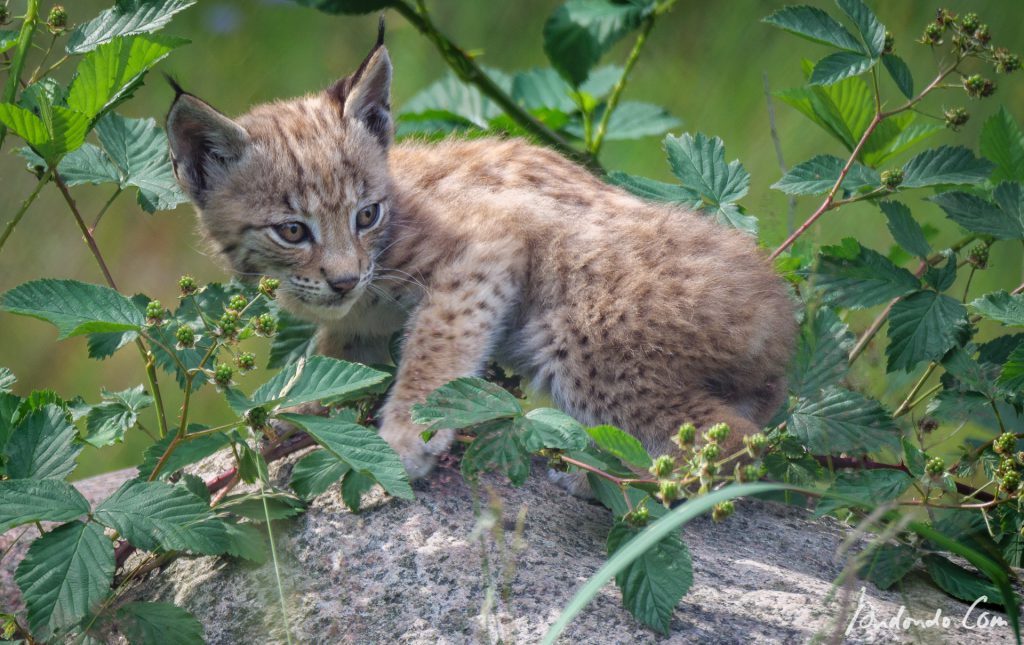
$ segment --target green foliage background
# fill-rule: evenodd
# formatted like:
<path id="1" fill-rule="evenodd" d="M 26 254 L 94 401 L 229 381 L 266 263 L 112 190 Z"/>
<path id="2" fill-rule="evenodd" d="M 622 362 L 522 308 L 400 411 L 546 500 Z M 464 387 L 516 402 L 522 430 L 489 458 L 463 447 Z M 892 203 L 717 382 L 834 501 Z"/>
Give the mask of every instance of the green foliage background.
<path id="1" fill-rule="evenodd" d="M 779 0 L 731 0 L 724 2 L 683 2 L 657 22 L 624 97 L 662 105 L 684 122 L 677 130 L 721 136 L 729 159 L 739 158 L 752 175 L 751 192 L 743 204 L 760 219 L 762 241 L 771 247 L 784 238 L 790 224 L 786 196 L 769 188 L 781 175 L 769 130 L 762 75 L 767 70 L 774 91 L 803 83 L 797 57 L 821 58 L 824 48 L 794 38 L 758 21 L 787 2 Z M 179 16 L 164 33 L 192 38 L 163 65 L 187 88 L 229 114 L 240 113 L 254 103 L 314 91 L 354 69 L 376 36 L 376 16 L 333 18 L 282 0 L 205 0 Z M 168 303 L 176 301 L 176 277 L 188 271 L 202 281 L 224 279 L 223 271 L 206 255 L 195 229 L 191 206 L 147 216 L 128 198 L 117 201 L 98 231 L 98 240 L 124 293 L 145 292 Z M 29 318 L 0 316 L 0 362 L 19 375 L 18 391 L 50 387 L 67 396 L 82 392 L 91 402 L 99 399 L 100 384 L 117 391 L 139 383 L 138 357 L 126 351 L 100 364 L 86 357 L 83 338 L 54 343 L 54 330 Z M 482 64 L 510 71 L 546 65 L 541 44 L 543 23 L 559 3 L 555 0 L 486 1 L 436 0 L 429 3 L 437 25 L 460 45 L 479 54 Z M 7 245 L 0 270 L 0 292 L 44 274 L 98 283 L 101 278 L 56 190 L 45 191 Z M 873 3 L 880 19 L 897 35 L 896 50 L 914 70 L 933 70 L 929 48 L 910 42 L 906 34 L 918 34 L 938 6 L 981 13 L 992 26 L 995 40 L 1015 51 L 1024 51 L 1023 6 L 1008 0 L 976 1 L 903 0 Z M 387 42 L 397 69 L 393 89 L 396 108 L 448 70 L 429 42 L 400 17 L 391 15 Z M 1002 102 L 1019 122 L 1024 122 L 1024 84 L 1014 75 L 1003 77 L 994 101 L 967 101 L 962 91 L 943 91 L 925 101 L 923 111 L 938 115 L 943 106 L 966 105 L 973 117 L 961 133 L 939 133 L 928 145 L 956 142 L 976 148 L 979 126 Z M 892 243 L 882 213 L 872 205 L 854 204 L 829 215 L 806 235 L 817 245 L 855 236 L 866 245 L 883 251 Z M 782 102 L 775 100 L 776 124 L 788 166 L 822 152 L 846 157 L 839 145 Z M 665 180 L 670 178 L 657 136 L 634 142 L 607 142 L 601 158 L 607 168 Z M 130 433 L 128 443 L 101 450 L 85 447 L 76 477 L 136 464 L 146 442 L 142 433 Z M 974 294 L 1021 283 L 1022 250 L 999 244 L 993 254 L 990 269 L 974 277 Z M 0 157 L 0 212 L 12 213 L 34 184 L 18 156 Z M 878 397 L 907 390 L 897 373 L 884 380 L 884 343 L 877 343 L 861 361 L 859 386 Z M 135 118 L 164 113 L 171 100 L 171 90 L 153 75 L 122 112 Z M 949 241 L 957 237 L 956 228 L 935 205 L 913 200 L 909 204 Z M 208 388 L 197 395 L 197 415 L 212 424 L 230 415 L 221 398 Z M 110 0 L 66 1 L 71 23 L 91 17 L 110 4 Z M 84 212 L 95 212 L 110 195 L 110 186 L 76 188 Z M 797 225 L 820 203 L 820 198 L 797 201 Z M 620 63 L 632 42 L 628 38 L 606 58 Z M 71 70 L 62 70 L 56 76 L 65 83 Z M 855 329 L 868 322 L 853 319 Z M 893 160 L 897 167 L 910 155 Z"/>

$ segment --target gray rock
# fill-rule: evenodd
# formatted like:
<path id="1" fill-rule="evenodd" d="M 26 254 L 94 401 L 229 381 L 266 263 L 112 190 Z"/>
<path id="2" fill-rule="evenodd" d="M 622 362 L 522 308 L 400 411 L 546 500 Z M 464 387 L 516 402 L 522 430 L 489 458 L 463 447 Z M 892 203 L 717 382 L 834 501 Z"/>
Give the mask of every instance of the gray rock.
<path id="1" fill-rule="evenodd" d="M 513 488 L 497 478 L 488 478 L 474 492 L 452 466 L 443 466 L 428 482 L 416 484 L 416 501 L 391 500 L 378 490 L 366 496 L 361 513 L 348 512 L 334 489 L 316 500 L 302 517 L 273 524 L 291 638 L 294 643 L 537 643 L 574 593 L 605 562 L 604 543 L 611 521 L 606 509 L 569 496 L 543 478 L 541 464 L 522 488 Z M 815 519 L 800 509 L 745 499 L 735 515 L 720 526 L 703 517 L 682 530 L 694 560 L 694 587 L 678 606 L 667 638 L 642 627 L 622 607 L 618 589 L 611 583 L 569 627 L 560 643 L 715 643 L 874 642 L 1012 643 L 1008 626 L 968 629 L 962 623 L 969 608 L 937 591 L 920 573 L 911 573 L 899 591 L 883 592 L 869 583 L 833 584 L 844 568 L 838 552 L 851 531 L 833 519 Z M 283 643 L 285 631 L 272 563 L 256 566 L 222 558 L 203 557 L 179 560 L 140 583 L 129 594 L 134 599 L 172 601 L 189 609 L 204 625 L 208 643 Z M 35 530 L 0 564 L 1 604 L 21 609 L 10 574 Z M 870 606 L 878 623 L 898 616 L 926 620 L 940 611 L 951 623 L 896 629 L 883 625 L 865 629 Z M 81 482 L 84 493 L 94 501 L 115 488 L 134 471 L 123 471 Z M 214 458 L 198 471 L 207 478 L 228 466 L 225 458 Z M 293 458 L 271 469 L 283 484 Z M 863 587 L 863 604 L 854 628 L 846 635 Z M 18 531 L 0 537 L 1 552 Z M 974 609 L 967 622 L 974 624 L 983 610 Z M 517 519 L 523 518 L 521 534 L 516 531 Z"/>

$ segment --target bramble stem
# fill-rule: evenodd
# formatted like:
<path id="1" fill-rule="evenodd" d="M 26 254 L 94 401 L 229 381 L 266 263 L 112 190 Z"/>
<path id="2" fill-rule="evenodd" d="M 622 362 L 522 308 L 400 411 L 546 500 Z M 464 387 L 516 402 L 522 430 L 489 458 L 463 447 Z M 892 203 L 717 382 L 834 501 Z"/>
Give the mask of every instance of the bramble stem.
<path id="1" fill-rule="evenodd" d="M 27 0 L 26 13 L 20 30 L 13 60 L 8 71 L 8 76 L 3 95 L 3 103 L 13 103 L 16 95 L 27 52 L 31 45 L 38 17 L 39 0 Z M 5 125 L 0 122 L 0 147 L 6 138 L 7 129 Z"/>
<path id="2" fill-rule="evenodd" d="M 606 103 L 605 108 L 593 138 L 588 147 L 590 153 L 596 157 L 599 153 L 607 131 L 611 116 L 617 107 L 628 80 L 629 76 L 639 57 L 648 35 L 652 29 L 657 18 L 658 13 L 651 13 L 644 21 L 635 41 L 632 49 L 625 63 L 622 73 L 613 88 Z"/>
<path id="3" fill-rule="evenodd" d="M 934 372 L 939 364 L 932 362 L 904 399 L 893 414 L 893 418 L 898 418 L 908 412 L 921 400 L 913 401 L 921 389 Z"/>
<path id="4" fill-rule="evenodd" d="M 4 245 L 31 205 L 39 195 L 44 185 L 49 182 L 52 177 L 52 170 L 48 169 L 38 181 L 32 193 L 28 196 L 12 219 L 9 221 L 0 237 L 0 251 Z"/>
<path id="5" fill-rule="evenodd" d="M 104 215 L 116 199 L 120 196 L 123 191 L 123 189 L 119 186 L 100 210 L 97 215 L 90 231 L 94 233 Z"/>
<path id="6" fill-rule="evenodd" d="M 579 460 L 563 455 L 557 456 L 561 461 L 595 474 L 620 486 L 638 483 L 651 484 L 657 484 L 659 480 L 653 479 L 629 478 L 621 478 L 613 475 Z"/>

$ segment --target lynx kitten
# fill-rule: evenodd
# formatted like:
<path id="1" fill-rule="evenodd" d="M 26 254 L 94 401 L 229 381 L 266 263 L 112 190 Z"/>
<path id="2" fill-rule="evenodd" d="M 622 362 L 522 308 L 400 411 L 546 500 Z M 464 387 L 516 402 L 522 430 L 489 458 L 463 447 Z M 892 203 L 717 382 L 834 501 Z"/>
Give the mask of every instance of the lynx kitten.
<path id="1" fill-rule="evenodd" d="M 611 423 L 633 433 L 655 454 L 670 452 L 677 427 L 690 420 L 700 427 L 726 421 L 733 428 L 732 445 L 767 422 L 785 397 L 785 373 L 794 339 L 794 315 L 786 290 L 749 237 L 682 208 L 647 203 L 608 184 L 553 151 L 515 139 L 492 138 L 394 143 L 390 104 L 391 61 L 381 38 L 358 69 L 323 92 L 260 106 L 233 120 L 196 97 L 179 90 L 166 122 L 176 175 L 196 206 L 204 233 L 238 274 L 279 277 L 282 305 L 319 325 L 319 353 L 362 362 L 387 362 L 389 337 L 402 329 L 405 343 L 397 380 L 382 411 L 381 435 L 399 453 L 412 477 L 424 476 L 454 437 L 446 430 L 424 443 L 409 407 L 454 377 L 477 374 L 491 357 L 527 376 L 560 407 L 585 424 Z"/>

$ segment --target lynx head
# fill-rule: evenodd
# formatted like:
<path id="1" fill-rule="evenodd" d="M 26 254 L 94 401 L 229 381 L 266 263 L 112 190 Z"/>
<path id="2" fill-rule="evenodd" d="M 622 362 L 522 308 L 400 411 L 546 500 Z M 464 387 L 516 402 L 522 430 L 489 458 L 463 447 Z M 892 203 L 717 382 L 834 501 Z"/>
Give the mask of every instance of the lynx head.
<path id="1" fill-rule="evenodd" d="M 268 275 L 280 279 L 283 303 L 300 315 L 317 320 L 338 319 L 348 312 L 373 278 L 377 256 L 385 247 L 390 226 L 391 187 L 387 155 L 393 132 L 389 101 L 392 66 L 383 41 L 383 20 L 377 43 L 357 70 L 318 94 L 260 105 L 234 120 L 175 85 L 177 94 L 166 121 L 175 177 L 194 202 L 205 235 L 236 272 L 244 276 Z"/>

